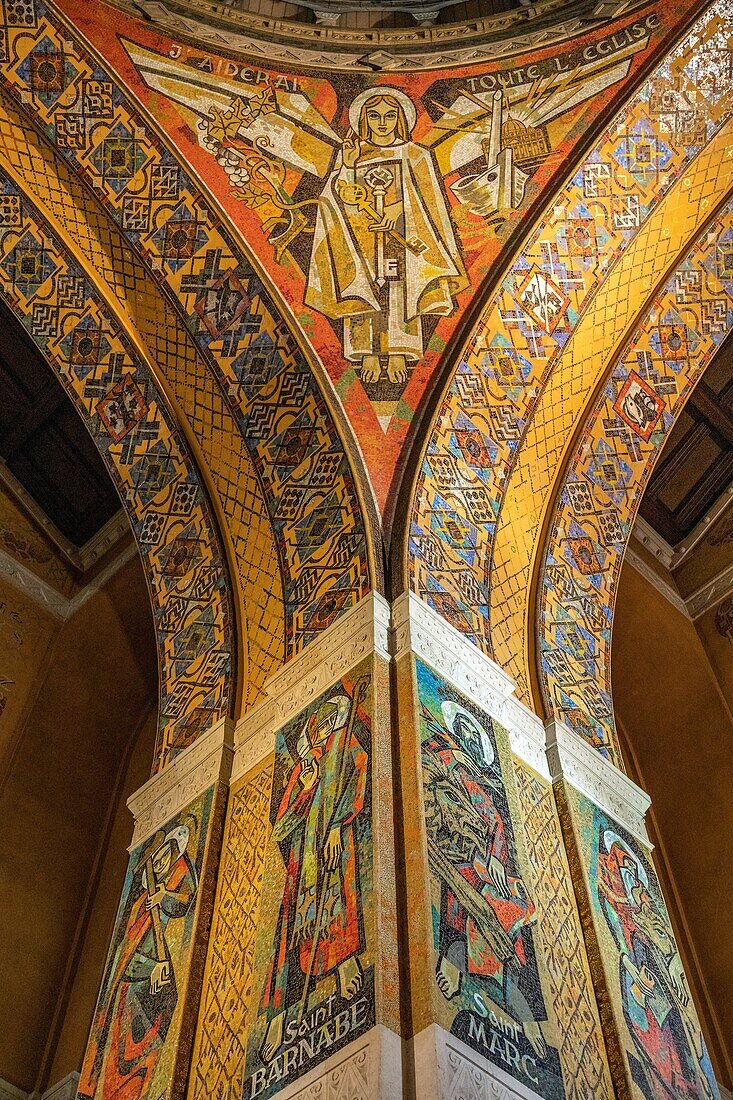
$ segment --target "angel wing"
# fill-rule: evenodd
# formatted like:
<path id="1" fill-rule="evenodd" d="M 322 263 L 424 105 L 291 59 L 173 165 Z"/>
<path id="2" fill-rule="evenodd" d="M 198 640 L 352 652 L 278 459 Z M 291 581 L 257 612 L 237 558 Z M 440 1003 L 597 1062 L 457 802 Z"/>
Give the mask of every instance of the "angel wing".
<path id="1" fill-rule="evenodd" d="M 319 111 L 302 92 L 276 88 L 269 84 L 246 83 L 221 74 L 202 71 L 128 40 L 123 40 L 123 46 L 146 85 L 178 105 L 194 132 L 216 138 L 242 138 L 267 150 L 267 154 L 282 162 L 286 167 L 322 178 L 327 172 L 335 150 L 343 142 Z"/>
<path id="2" fill-rule="evenodd" d="M 445 174 L 458 170 L 475 159 L 484 157 L 489 164 L 495 163 L 501 150 L 501 126 L 510 120 L 532 127 L 547 125 L 552 120 L 624 78 L 629 71 L 631 56 L 646 44 L 642 38 L 608 58 L 604 57 L 578 66 L 569 71 L 545 76 L 535 80 L 505 87 L 500 91 L 461 92 L 449 107 L 439 104 L 442 113 L 422 142 L 433 148 L 441 171 Z"/>

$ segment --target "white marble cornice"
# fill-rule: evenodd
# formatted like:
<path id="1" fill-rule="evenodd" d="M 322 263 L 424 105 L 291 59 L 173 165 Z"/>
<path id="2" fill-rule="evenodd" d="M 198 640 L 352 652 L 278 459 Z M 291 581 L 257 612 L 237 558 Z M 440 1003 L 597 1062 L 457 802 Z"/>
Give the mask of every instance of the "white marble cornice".
<path id="1" fill-rule="evenodd" d="M 392 650 L 394 659 L 398 660 L 408 653 L 415 655 L 444 677 L 458 690 L 507 729 L 512 752 L 536 771 L 549 780 L 545 750 L 545 735 L 543 723 L 531 710 L 514 697 L 515 682 L 496 662 L 484 654 L 461 633 L 414 593 L 406 591 L 394 601 L 392 619 Z"/>
<path id="2" fill-rule="evenodd" d="M 134 819 L 134 830 L 130 850 L 169 821 L 198 795 L 218 781 L 228 782 L 232 766 L 234 751 L 234 724 L 230 718 L 223 718 L 198 737 L 196 741 L 180 753 L 169 765 L 153 776 L 126 801 Z"/>
<path id="3" fill-rule="evenodd" d="M 35 1092 L 29 1094 L 22 1091 L 0 1078 L 0 1100 L 75 1100 L 77 1093 L 80 1074 L 73 1070 L 68 1075 L 51 1087 L 45 1093 Z"/>
<path id="4" fill-rule="evenodd" d="M 246 713 L 236 725 L 234 742 L 235 750 L 231 778 L 232 785 L 274 751 L 274 735 L 276 728 L 277 707 L 274 698 L 265 698 Z"/>
<path id="5" fill-rule="evenodd" d="M 547 757 L 551 775 L 554 780 L 562 778 L 568 783 L 615 819 L 648 848 L 652 847 L 645 825 L 645 817 L 651 803 L 649 795 L 613 764 L 607 760 L 562 722 L 552 719 L 546 724 L 547 738 Z"/>
<path id="6" fill-rule="evenodd" d="M 377 593 L 370 593 L 344 614 L 301 653 L 291 659 L 269 679 L 265 687 L 266 697 L 243 716 L 237 724 L 235 740 L 236 752 L 232 778 L 239 778 L 274 750 L 274 733 L 340 680 L 369 656 L 377 655 L 386 661 L 391 660 L 388 645 L 389 636 L 390 608 L 386 600 Z"/>
<path id="7" fill-rule="evenodd" d="M 290 660 L 270 678 L 266 686 L 266 694 L 276 701 L 276 720 L 279 727 L 302 710 L 368 656 L 376 654 L 389 661 L 388 636 L 390 611 L 388 602 L 378 593 L 370 593 L 343 615 L 315 641 L 308 645 L 304 651 Z"/>

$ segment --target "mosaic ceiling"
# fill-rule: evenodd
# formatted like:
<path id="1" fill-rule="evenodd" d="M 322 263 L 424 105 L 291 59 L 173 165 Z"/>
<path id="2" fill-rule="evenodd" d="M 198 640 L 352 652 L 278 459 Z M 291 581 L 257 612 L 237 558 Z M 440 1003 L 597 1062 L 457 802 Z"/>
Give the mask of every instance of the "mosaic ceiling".
<path id="1" fill-rule="evenodd" d="M 728 11 L 716 4 L 606 130 L 547 211 L 485 308 L 444 398 L 424 454 L 412 519 L 410 564 L 412 587 L 513 675 L 529 700 L 535 625 L 533 594 L 557 478 L 592 394 L 615 365 L 615 355 L 644 317 L 650 297 L 691 246 L 731 189 L 730 133 L 727 121 L 731 104 Z M 593 599 L 609 608 L 603 622 L 610 628 L 610 596 L 599 591 L 611 577 L 602 572 L 595 579 Z M 718 313 L 726 290 L 713 279 L 709 290 Z M 631 516 L 631 495 L 621 515 L 625 524 Z M 599 674 L 598 690 L 605 691 L 605 677 Z M 555 658 L 561 664 L 569 644 Z"/>
<path id="2" fill-rule="evenodd" d="M 386 544 L 410 451 L 422 446 L 405 566 L 413 589 L 514 676 L 527 702 L 533 688 L 603 751 L 613 754 L 607 657 L 616 573 L 639 492 L 672 418 L 729 324 L 720 314 L 728 261 L 700 257 L 728 254 L 721 212 L 731 182 L 727 121 L 731 79 L 725 5 L 715 5 L 600 136 L 558 191 L 591 126 L 622 100 L 686 15 L 683 10 L 638 3 L 616 21 L 568 38 L 564 32 L 525 54 L 414 72 L 305 69 L 298 51 L 279 69 L 187 43 L 97 1 L 65 15 L 29 0 L 4 0 L 0 164 L 19 201 L 42 211 L 57 255 L 77 265 L 116 325 L 181 423 L 223 531 L 247 645 L 243 659 L 246 701 L 253 702 L 282 658 L 298 652 L 380 580 L 379 513 Z M 20 245 L 16 226 L 4 223 L 3 292 L 51 359 L 55 335 L 68 335 L 84 314 L 57 309 L 50 337 L 36 324 L 55 269 L 40 269 L 26 309 L 18 299 L 23 267 L 6 257 Z M 665 325 L 688 325 L 686 367 L 669 368 L 669 355 L 629 370 L 644 317 L 655 348 Z M 632 470 L 620 504 L 604 481 L 612 452 Z M 535 672 L 536 596 L 540 601 L 542 672 Z M 678 297 L 698 271 L 701 281 L 696 307 Z M 558 475 L 571 476 L 554 515 Z M 183 705 L 176 722 L 195 722 L 193 703 Z M 428 415 L 446 382 L 432 427 Z"/>
<path id="3" fill-rule="evenodd" d="M 370 571 L 362 508 L 343 443 L 309 365 L 239 243 L 200 190 L 112 77 L 49 9 L 17 4 L 8 6 L 2 82 L 8 97 L 5 155 L 16 178 L 54 218 L 69 247 L 83 253 L 86 266 L 118 306 L 162 375 L 192 428 L 210 471 L 243 580 L 247 635 L 254 638 L 255 653 L 248 666 L 250 700 L 282 659 L 305 645 L 370 588 Z M 50 146 L 33 129 L 41 126 Z"/>
<path id="4" fill-rule="evenodd" d="M 322 386 L 335 409 L 343 409 L 367 469 L 378 507 L 389 523 L 406 458 L 426 404 L 457 344 L 459 324 L 494 273 L 501 251 L 597 115 L 633 80 L 650 49 L 658 47 L 678 16 L 647 7 L 601 29 L 512 60 L 409 74 L 334 72 L 327 77 L 294 65 L 277 69 L 180 42 L 121 14 L 110 22 L 101 3 L 73 12 L 76 25 L 111 63 L 212 194 L 250 248 L 255 265 L 281 296 L 285 316 L 291 318 L 321 369 Z M 193 235 L 186 246 L 196 255 L 203 246 Z M 152 225 L 139 235 L 144 245 L 154 233 Z M 137 188 L 133 179 L 127 187 L 130 203 Z"/>

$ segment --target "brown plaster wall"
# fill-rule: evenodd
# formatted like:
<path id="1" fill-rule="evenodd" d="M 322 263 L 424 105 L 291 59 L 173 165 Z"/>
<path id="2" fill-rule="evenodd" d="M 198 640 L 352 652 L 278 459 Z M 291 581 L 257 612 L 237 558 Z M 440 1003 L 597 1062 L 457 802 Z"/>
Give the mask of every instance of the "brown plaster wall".
<path id="1" fill-rule="evenodd" d="M 657 864 L 664 878 L 665 860 L 673 880 L 667 890 L 677 934 L 690 973 L 699 967 L 698 1003 L 716 1069 L 723 1083 L 730 1085 L 733 1044 L 733 928 L 730 922 L 733 875 L 733 720 L 696 628 L 629 564 L 622 571 L 614 622 L 613 657 L 613 692 L 616 715 L 628 742 L 625 753 L 631 774 L 653 797 L 652 824 L 658 832 Z M 709 1005 L 702 1003 L 707 988 Z M 686 929 L 690 942 L 685 953 Z"/>
<path id="2" fill-rule="evenodd" d="M 44 679 L 22 729 L 18 747 L 0 794 L 0 943 L 0 1077 L 25 1090 L 46 1086 L 51 1052 L 47 1048 L 60 993 L 70 977 L 68 969 L 100 843 L 129 746 L 156 700 L 156 658 L 150 604 L 139 560 L 134 557 L 57 631 Z M 74 1042 L 74 1027 L 70 1023 L 56 1062 L 67 1065 Z M 80 971 L 78 988 L 72 988 L 72 999 L 90 979 Z M 90 931 L 89 936 L 106 938 L 110 927 Z M 119 845 L 119 820 L 112 827 L 113 843 Z M 117 874 L 124 874 L 125 858 L 119 855 Z M 105 914 L 104 892 L 99 899 L 99 914 Z M 146 759 L 152 758 L 152 732 Z"/>
<path id="3" fill-rule="evenodd" d="M 15 749 L 17 734 L 33 702 L 39 683 L 42 669 L 47 658 L 58 623 L 33 600 L 0 577 L 0 787 Z"/>
<path id="4" fill-rule="evenodd" d="M 78 957 L 65 1004 L 61 1006 L 58 1035 L 48 1075 L 48 1085 L 54 1084 L 81 1066 L 123 885 L 128 858 L 127 849 L 131 839 L 132 819 L 125 800 L 150 777 L 152 754 L 156 736 L 157 709 L 153 706 L 139 729 L 129 760 L 124 766 L 119 796 L 115 805 L 110 807 L 112 819 L 109 831 L 101 840 L 98 874 L 93 883 L 86 928 L 79 930 Z"/>

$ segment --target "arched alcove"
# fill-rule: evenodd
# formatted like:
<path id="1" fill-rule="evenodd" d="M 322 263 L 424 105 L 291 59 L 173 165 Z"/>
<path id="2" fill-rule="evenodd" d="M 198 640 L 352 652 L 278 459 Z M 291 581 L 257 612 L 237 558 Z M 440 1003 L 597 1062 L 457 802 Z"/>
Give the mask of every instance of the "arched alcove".
<path id="1" fill-rule="evenodd" d="M 651 829 L 670 909 L 720 1081 L 731 1087 L 733 1050 L 733 941 L 729 920 L 733 854 L 729 840 L 733 834 L 733 693 L 730 601 L 733 566 L 733 514 L 730 507 L 733 452 L 733 346 L 729 339 L 708 366 L 665 444 L 644 495 L 619 580 L 611 655 L 614 712 L 624 761 L 631 776 L 652 795 Z"/>
<path id="2" fill-rule="evenodd" d="M 62 385 L 14 317 L 3 307 L 0 347 L 0 645 L 3 657 L 0 720 L 0 939 L 4 946 L 0 966 L 0 1079 L 27 1094 L 41 1094 L 80 1067 L 123 879 L 130 828 L 126 798 L 148 778 L 154 760 L 158 712 L 158 664 L 152 606 L 130 524 L 105 465 Z"/>

